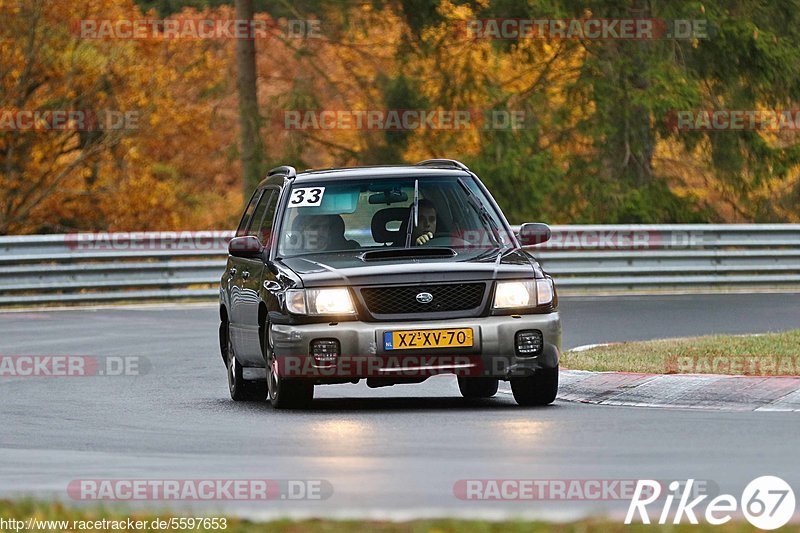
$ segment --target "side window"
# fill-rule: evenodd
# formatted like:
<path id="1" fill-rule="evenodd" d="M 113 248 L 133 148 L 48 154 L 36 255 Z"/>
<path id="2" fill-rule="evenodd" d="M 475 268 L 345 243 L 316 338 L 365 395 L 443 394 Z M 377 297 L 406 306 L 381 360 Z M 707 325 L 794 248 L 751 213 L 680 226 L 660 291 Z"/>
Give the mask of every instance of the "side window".
<path id="1" fill-rule="evenodd" d="M 274 218 L 279 197 L 279 191 L 274 191 L 265 211 L 259 226 L 257 235 L 262 244 L 268 247 L 272 240 L 272 231 Z"/>
<path id="2" fill-rule="evenodd" d="M 261 195 L 261 191 L 256 190 L 253 194 L 249 202 L 241 219 L 235 235 L 236 237 L 245 236 L 247 227 L 248 227 L 257 203 Z"/>
<path id="3" fill-rule="evenodd" d="M 270 189 L 265 189 L 256 207 L 250 222 L 247 227 L 246 235 L 259 236 L 259 229 L 265 213 L 269 207 L 270 201 L 273 195 L 273 191 Z"/>

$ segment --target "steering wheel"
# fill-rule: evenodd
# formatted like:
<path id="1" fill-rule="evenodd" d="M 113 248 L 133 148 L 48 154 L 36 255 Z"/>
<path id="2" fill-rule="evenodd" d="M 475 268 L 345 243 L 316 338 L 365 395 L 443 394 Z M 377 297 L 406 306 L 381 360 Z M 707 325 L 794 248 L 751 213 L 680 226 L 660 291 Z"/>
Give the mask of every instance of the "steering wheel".
<path id="1" fill-rule="evenodd" d="M 436 236 L 425 243 L 423 246 L 431 245 L 434 246 L 445 246 L 449 247 L 453 246 L 460 247 L 467 247 L 473 245 L 468 241 L 457 237 L 447 236 Z"/>

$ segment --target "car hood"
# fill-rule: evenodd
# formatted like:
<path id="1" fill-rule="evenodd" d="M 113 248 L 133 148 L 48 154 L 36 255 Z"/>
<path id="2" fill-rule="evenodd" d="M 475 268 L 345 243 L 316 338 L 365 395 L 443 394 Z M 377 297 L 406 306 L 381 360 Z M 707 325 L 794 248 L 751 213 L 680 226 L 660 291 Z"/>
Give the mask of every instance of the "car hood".
<path id="1" fill-rule="evenodd" d="M 281 259 L 280 263 L 294 272 L 303 286 L 310 287 L 343 285 L 352 286 L 383 285 L 410 283 L 429 283 L 459 281 L 479 281 L 499 279 L 542 277 L 543 273 L 535 259 L 522 249 L 515 249 L 502 252 L 498 250 L 458 250 L 453 258 L 430 258 L 408 257 L 365 261 L 362 257 L 363 250 L 310 255 Z"/>

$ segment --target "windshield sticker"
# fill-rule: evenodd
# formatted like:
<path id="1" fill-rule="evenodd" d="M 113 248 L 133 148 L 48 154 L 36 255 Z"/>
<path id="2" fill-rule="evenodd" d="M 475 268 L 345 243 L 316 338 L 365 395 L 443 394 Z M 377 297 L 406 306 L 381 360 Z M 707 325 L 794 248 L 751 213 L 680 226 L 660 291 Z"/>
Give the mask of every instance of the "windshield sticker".
<path id="1" fill-rule="evenodd" d="M 293 190 L 288 205 L 289 208 L 300 207 L 309 207 L 318 206 L 321 204 L 325 189 L 325 187 L 312 187 L 310 188 L 298 188 Z"/>

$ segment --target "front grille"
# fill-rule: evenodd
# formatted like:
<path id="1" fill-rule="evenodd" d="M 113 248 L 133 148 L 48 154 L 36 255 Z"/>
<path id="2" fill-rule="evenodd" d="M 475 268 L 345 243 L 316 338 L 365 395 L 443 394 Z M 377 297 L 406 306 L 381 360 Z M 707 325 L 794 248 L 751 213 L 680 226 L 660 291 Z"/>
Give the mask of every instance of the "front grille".
<path id="1" fill-rule="evenodd" d="M 374 315 L 393 315 L 461 311 L 469 310 L 477 308 L 482 304 L 486 287 L 486 283 L 459 283 L 455 284 L 427 285 L 368 288 L 362 288 L 360 292 L 368 311 Z M 419 303 L 415 297 L 422 292 L 430 293 L 433 297 L 430 303 Z"/>

